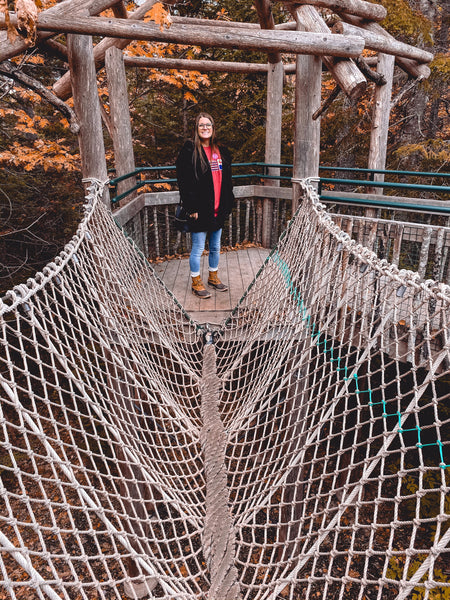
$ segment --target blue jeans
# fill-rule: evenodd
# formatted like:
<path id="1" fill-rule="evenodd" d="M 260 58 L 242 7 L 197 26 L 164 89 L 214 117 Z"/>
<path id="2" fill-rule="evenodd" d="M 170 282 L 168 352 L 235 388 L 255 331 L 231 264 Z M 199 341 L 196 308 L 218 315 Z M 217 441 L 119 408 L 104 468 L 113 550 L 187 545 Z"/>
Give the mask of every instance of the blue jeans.
<path id="1" fill-rule="evenodd" d="M 197 276 L 200 272 L 200 260 L 205 247 L 207 232 L 191 232 L 192 247 L 189 260 L 190 271 L 192 276 Z M 222 229 L 220 229 L 209 233 L 209 258 L 208 256 L 209 270 L 218 270 L 221 242 L 221 237 Z"/>

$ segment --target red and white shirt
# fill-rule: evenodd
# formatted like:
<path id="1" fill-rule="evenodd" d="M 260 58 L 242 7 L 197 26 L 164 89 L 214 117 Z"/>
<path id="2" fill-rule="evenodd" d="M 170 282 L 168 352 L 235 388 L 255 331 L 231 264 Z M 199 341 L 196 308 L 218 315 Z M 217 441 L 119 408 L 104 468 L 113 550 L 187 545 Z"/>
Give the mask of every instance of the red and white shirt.
<path id="1" fill-rule="evenodd" d="M 214 188 L 215 210 L 215 216 L 217 216 L 220 202 L 221 187 L 222 181 L 222 161 L 218 147 L 213 151 L 210 146 L 204 146 L 205 153 L 209 161 L 212 173 L 213 182 Z"/>

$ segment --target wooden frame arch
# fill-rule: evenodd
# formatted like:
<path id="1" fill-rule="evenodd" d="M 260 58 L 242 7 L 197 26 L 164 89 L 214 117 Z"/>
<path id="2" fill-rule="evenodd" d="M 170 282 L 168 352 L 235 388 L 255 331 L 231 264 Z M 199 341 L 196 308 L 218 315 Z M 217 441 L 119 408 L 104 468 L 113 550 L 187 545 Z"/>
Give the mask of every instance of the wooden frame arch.
<path id="1" fill-rule="evenodd" d="M 379 51 L 377 70 L 387 84 L 376 86 L 372 135 L 368 168 L 384 168 L 393 70 L 395 61 L 407 74 L 419 80 L 428 77 L 432 54 L 397 41 L 378 24 L 387 15 L 383 6 L 362 0 L 298 0 L 283 3 L 292 15 L 292 21 L 279 25 L 275 24 L 269 0 L 254 0 L 260 24 L 211 21 L 173 16 L 171 27 L 161 29 L 158 25 L 141 21 L 156 0 L 146 0 L 133 12 L 129 14 L 121 0 L 65 0 L 53 7 L 39 13 L 36 22 L 36 42 L 54 51 L 65 52 L 51 41 L 54 34 L 67 33 L 67 53 L 70 70 L 53 85 L 53 94 L 60 100 L 66 100 L 73 92 L 75 111 L 80 125 L 79 138 L 83 178 L 107 179 L 101 123 L 101 110 L 96 87 L 96 70 L 106 63 L 109 85 L 114 92 L 111 120 L 118 175 L 133 170 L 131 134 L 123 118 L 128 108 L 125 90 L 125 65 L 165 68 L 254 72 L 267 73 L 268 83 L 267 122 L 265 160 L 273 165 L 280 162 L 281 140 L 281 110 L 284 73 L 296 73 L 294 156 L 294 180 L 318 174 L 319 158 L 320 120 L 316 117 L 321 108 L 320 88 L 322 64 L 332 73 L 338 87 L 352 99 L 357 99 L 366 88 L 367 78 L 360 68 L 363 48 Z M 140 59 L 123 56 L 122 52 L 133 39 L 266 51 L 268 56 L 268 64 L 197 61 L 182 61 L 178 59 Z M 27 51 L 30 43 L 21 38 L 9 42 L 6 31 L 0 31 L 0 62 Z M 334 11 L 336 19 L 331 29 L 318 11 L 318 7 Z M 286 65 L 281 62 L 281 53 L 296 55 L 295 64 Z M 108 8 L 113 8 L 114 19 L 97 16 Z M 103 36 L 102 40 L 93 47 L 91 35 Z M 0 15 L 0 29 L 7 26 L 6 15 Z M 18 24 L 17 16 L 9 13 L 9 22 Z M 293 198 L 300 198 L 298 189 Z M 167 4 L 176 5 L 172 0 Z"/>

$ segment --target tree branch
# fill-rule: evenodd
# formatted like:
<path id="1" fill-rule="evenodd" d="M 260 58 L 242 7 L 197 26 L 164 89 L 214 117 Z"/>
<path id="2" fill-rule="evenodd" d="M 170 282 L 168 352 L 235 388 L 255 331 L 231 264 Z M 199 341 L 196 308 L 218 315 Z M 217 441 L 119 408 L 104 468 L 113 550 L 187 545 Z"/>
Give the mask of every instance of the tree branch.
<path id="1" fill-rule="evenodd" d="M 35 79 L 25 74 L 20 70 L 16 68 L 15 69 L 11 63 L 5 61 L 5 62 L 0 63 L 0 75 L 14 80 L 26 87 L 32 90 L 52 105 L 64 115 L 69 120 L 70 126 L 70 131 L 76 135 L 79 131 L 80 127 L 74 112 L 68 105 L 45 87 L 45 86 Z"/>
<path id="2" fill-rule="evenodd" d="M 372 81 L 381 86 L 386 84 L 386 80 L 383 74 L 377 72 L 372 70 L 367 62 L 362 57 L 358 57 L 354 60 L 358 67 L 365 76 Z"/>

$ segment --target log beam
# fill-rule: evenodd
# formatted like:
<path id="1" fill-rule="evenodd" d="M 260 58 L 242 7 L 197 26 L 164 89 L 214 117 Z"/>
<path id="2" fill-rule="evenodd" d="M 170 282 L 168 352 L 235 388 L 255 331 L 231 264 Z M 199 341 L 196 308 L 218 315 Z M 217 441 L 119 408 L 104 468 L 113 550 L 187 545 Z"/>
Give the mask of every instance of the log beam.
<path id="1" fill-rule="evenodd" d="M 106 50 L 111 47 L 116 47 L 122 50 L 132 41 L 128 39 L 123 39 L 105 38 L 98 43 L 94 48 L 94 59 L 96 70 L 100 69 L 104 66 Z M 53 91 L 59 98 L 67 100 L 72 94 L 70 70 L 53 85 Z M 150 8 L 154 5 L 157 0 L 147 0 L 137 8 L 127 19 L 139 20 L 143 19 Z M 116 6 L 122 6 L 122 11 L 116 7 L 116 11 L 123 13 L 123 2 Z"/>
<path id="2" fill-rule="evenodd" d="M 358 57 L 364 47 L 364 40 L 359 37 L 347 37 L 336 34 L 326 33 L 258 30 L 250 29 L 216 28 L 177 26 L 173 25 L 168 29 L 162 29 L 153 22 L 144 23 L 122 19 L 112 19 L 101 17 L 92 18 L 76 16 L 69 18 L 40 13 L 37 23 L 38 30 L 50 32 L 90 35 L 102 35 L 115 38 L 198 45 L 204 47 L 217 47 L 270 52 L 287 52 L 296 54 L 329 55 L 343 57 Z M 5 17 L 0 16 L 0 28 L 6 28 Z M 17 23 L 16 15 L 11 15 L 11 22 Z"/>
<path id="3" fill-rule="evenodd" d="M 136 56 L 130 56 L 124 55 L 124 62 L 126 67 L 158 68 L 180 70 L 207 72 L 211 71 L 237 73 L 267 73 L 270 67 L 267 63 L 248 63 L 225 61 L 213 61 L 207 60 L 159 58 Z M 284 64 L 283 69 L 286 74 L 291 74 L 295 73 L 295 64 Z"/>
<path id="4" fill-rule="evenodd" d="M 254 29 L 261 29 L 261 26 L 257 23 L 250 23 L 231 21 L 216 20 L 191 17 L 183 17 L 175 15 L 171 15 L 171 21 L 175 24 L 209 26 L 238 28 L 238 27 Z M 275 24 L 273 29 L 287 30 L 296 31 L 296 25 L 295 21 L 290 21 L 285 23 Z"/>
<path id="5" fill-rule="evenodd" d="M 387 14 L 386 8 L 380 4 L 376 4 L 362 0 L 294 0 L 294 5 L 309 5 L 323 8 L 327 8 L 339 14 L 343 12 L 350 14 L 372 21 L 381 21 L 386 18 Z"/>
<path id="6" fill-rule="evenodd" d="M 332 74 L 337 84 L 346 94 L 350 99 L 355 100 L 363 93 L 368 83 L 354 62 L 342 60 L 336 61 L 330 52 L 321 57 L 325 65 Z M 330 31 L 328 27 L 316 9 L 312 6 L 305 5 L 301 5 L 296 8 L 294 15 L 297 21 L 308 31 L 314 32 L 325 35 Z"/>
<path id="7" fill-rule="evenodd" d="M 415 60 L 410 59 L 397 56 L 396 59 L 396 63 L 400 68 L 413 77 L 419 80 L 427 79 L 430 75 L 431 71 L 427 64 L 420 64 Z M 379 35 L 385 37 L 391 41 L 398 41 L 382 27 L 378 23 L 368 22 L 348 14 L 342 14 L 341 16 L 345 21 Z"/>
<path id="8" fill-rule="evenodd" d="M 361 57 L 355 59 L 356 64 L 363 74 L 366 77 L 378 85 L 385 85 L 386 81 L 382 73 L 379 73 L 373 70 L 367 60 Z M 374 57 L 376 60 L 372 66 L 378 66 L 378 57 Z"/>
<path id="9" fill-rule="evenodd" d="M 335 24 L 332 28 L 332 33 L 341 33 L 345 35 L 357 35 L 363 37 L 365 41 L 365 48 L 377 51 L 382 53 L 410 59 L 422 63 L 430 63 L 433 59 L 433 54 L 426 51 L 388 37 L 354 25 L 342 21 Z"/>
<path id="10" fill-rule="evenodd" d="M 52 15 L 66 20 L 73 14 L 82 14 L 86 9 L 90 16 L 94 16 L 105 10 L 115 4 L 119 0 L 64 0 L 64 1 L 39 14 L 42 15 Z M 7 31 L 0 31 L 0 62 L 21 54 L 27 51 L 30 47 L 30 43 L 19 36 L 12 42 L 8 40 Z M 54 33 L 50 33 L 38 32 L 37 42 L 55 35 Z M 4 22 L 5 17 L 1 13 L 0 18 L 1 22 Z"/>

